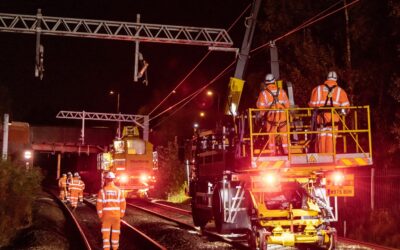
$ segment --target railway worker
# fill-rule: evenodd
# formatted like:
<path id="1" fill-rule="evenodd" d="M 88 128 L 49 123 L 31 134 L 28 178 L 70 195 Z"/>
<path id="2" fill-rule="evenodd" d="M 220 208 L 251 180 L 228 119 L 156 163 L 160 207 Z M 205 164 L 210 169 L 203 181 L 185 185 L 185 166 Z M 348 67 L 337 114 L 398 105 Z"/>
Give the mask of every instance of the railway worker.
<path id="1" fill-rule="evenodd" d="M 58 186 L 60 191 L 59 198 L 64 202 L 66 202 L 67 194 L 67 175 L 64 173 L 61 178 L 59 178 L 58 182 Z"/>
<path id="2" fill-rule="evenodd" d="M 114 184 L 115 175 L 112 171 L 105 174 L 105 183 L 104 187 L 100 190 L 97 196 L 97 204 L 96 204 L 98 215 L 102 223 L 101 231 L 103 236 L 103 250 L 109 250 L 111 246 L 114 250 L 118 249 L 119 245 L 120 225 L 120 220 L 124 215 L 126 207 L 126 202 L 122 191 Z M 111 236 L 111 245 L 110 244 L 110 234 Z"/>
<path id="3" fill-rule="evenodd" d="M 258 109 L 285 109 L 289 108 L 289 102 L 288 97 L 286 93 L 282 88 L 278 88 L 275 78 L 273 74 L 267 74 L 265 78 L 264 85 L 264 90 L 260 92 L 258 99 L 256 104 Z M 268 110 L 266 116 L 266 129 L 267 133 L 287 132 L 287 113 L 283 110 Z M 271 154 L 274 155 L 276 154 L 278 147 L 276 139 L 280 135 L 281 143 L 283 154 L 288 154 L 288 139 L 287 135 L 283 134 L 279 135 L 278 134 L 269 135 L 268 145 L 268 149 L 271 150 Z M 260 115 L 263 116 L 265 112 L 261 112 Z"/>
<path id="4" fill-rule="evenodd" d="M 70 199 L 70 187 L 69 187 L 73 177 L 71 172 L 68 172 L 67 175 L 67 182 L 66 180 L 67 186 L 67 202 L 71 202 Z"/>
<path id="5" fill-rule="evenodd" d="M 319 85 L 313 89 L 309 103 L 309 107 L 317 108 L 320 107 L 349 107 L 350 105 L 346 92 L 342 88 L 338 86 L 337 79 L 338 79 L 336 71 L 331 71 L 328 73 L 327 80 L 323 84 Z M 317 138 L 317 144 L 316 146 L 317 152 L 324 153 L 333 153 L 333 148 L 335 137 L 332 132 L 332 129 L 337 130 L 338 126 L 336 125 L 332 128 L 333 123 L 332 120 L 332 113 L 331 109 L 324 109 L 318 110 L 315 116 L 315 122 L 317 126 L 317 131 L 319 131 Z M 339 116 L 336 111 L 332 111 L 334 112 L 333 117 L 334 124 L 338 124 L 339 120 Z M 343 113 L 346 114 L 346 109 L 342 109 Z"/>
<path id="6" fill-rule="evenodd" d="M 85 188 L 85 184 L 77 172 L 78 176 L 79 181 L 80 179 L 80 189 L 78 195 L 78 201 L 81 203 L 83 203 L 83 192 Z"/>
<path id="7" fill-rule="evenodd" d="M 77 173 L 75 173 L 69 185 L 70 197 L 71 206 L 74 212 L 78 204 L 78 201 L 79 193 L 81 189 L 81 181 L 79 178 L 79 174 Z"/>

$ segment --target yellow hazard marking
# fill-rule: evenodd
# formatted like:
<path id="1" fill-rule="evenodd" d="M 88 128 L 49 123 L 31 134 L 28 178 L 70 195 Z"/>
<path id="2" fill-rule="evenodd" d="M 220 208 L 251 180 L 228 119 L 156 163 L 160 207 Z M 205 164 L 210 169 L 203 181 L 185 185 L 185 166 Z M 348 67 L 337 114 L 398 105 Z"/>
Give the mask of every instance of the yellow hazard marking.
<path id="1" fill-rule="evenodd" d="M 285 161 L 279 161 L 275 162 L 276 163 L 272 166 L 275 168 L 278 168 L 282 166 L 284 162 Z"/>
<path id="2" fill-rule="evenodd" d="M 342 159 L 342 161 L 345 165 L 350 166 L 352 165 L 352 162 L 350 160 L 346 159 Z"/>
<path id="3" fill-rule="evenodd" d="M 268 162 L 261 162 L 261 165 L 260 163 L 259 167 L 264 168 L 268 166 Z"/>
<path id="4" fill-rule="evenodd" d="M 355 161 L 360 165 L 366 165 L 366 161 L 365 163 L 364 159 L 360 158 L 355 158 Z"/>

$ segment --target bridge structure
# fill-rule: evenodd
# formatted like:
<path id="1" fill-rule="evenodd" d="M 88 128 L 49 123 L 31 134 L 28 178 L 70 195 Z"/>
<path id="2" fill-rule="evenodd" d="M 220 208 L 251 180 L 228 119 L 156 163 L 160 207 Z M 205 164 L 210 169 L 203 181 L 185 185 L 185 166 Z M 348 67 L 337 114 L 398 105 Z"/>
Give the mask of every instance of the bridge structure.
<path id="1" fill-rule="evenodd" d="M 34 161 L 36 166 L 36 161 L 46 155 L 57 155 L 57 178 L 59 178 L 61 171 L 61 159 L 62 155 L 67 155 L 84 156 L 87 158 L 93 158 L 90 164 L 95 164 L 96 155 L 107 150 L 115 135 L 114 127 L 92 127 L 86 128 L 85 144 L 82 144 L 81 137 L 81 128 L 77 127 L 45 126 L 32 126 L 28 123 L 22 122 L 11 122 L 8 126 L 8 156 L 10 160 L 26 164 L 28 166 L 32 166 Z M 27 160 L 24 156 L 24 152 L 31 152 L 32 157 Z M 0 138 L 3 140 L 3 133 Z"/>

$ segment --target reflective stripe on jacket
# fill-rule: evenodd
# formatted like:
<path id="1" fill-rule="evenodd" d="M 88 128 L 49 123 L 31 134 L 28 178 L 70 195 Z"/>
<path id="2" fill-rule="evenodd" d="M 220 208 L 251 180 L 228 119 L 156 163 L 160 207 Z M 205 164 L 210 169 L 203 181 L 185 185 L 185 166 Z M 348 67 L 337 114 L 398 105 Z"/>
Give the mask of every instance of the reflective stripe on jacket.
<path id="1" fill-rule="evenodd" d="M 72 178 L 72 179 L 69 184 L 69 190 L 71 191 L 73 190 L 80 191 L 82 187 L 82 181 L 77 178 Z"/>
<path id="2" fill-rule="evenodd" d="M 337 82 L 332 80 L 327 80 L 323 84 L 318 86 L 313 89 L 309 103 L 309 107 L 314 107 L 314 108 L 327 106 L 330 107 L 332 102 L 332 107 L 349 107 L 350 105 L 347 94 L 341 87 L 337 86 Z M 330 109 L 326 109 L 328 110 L 323 110 L 317 118 L 317 124 L 325 126 L 332 126 L 332 114 Z M 339 115 L 334 113 L 333 120 L 336 124 L 339 120 Z M 335 87 L 331 91 L 330 95 L 331 99 L 328 96 L 329 90 L 327 87 L 328 85 L 330 88 Z"/>
<path id="3" fill-rule="evenodd" d="M 330 87 L 336 86 L 332 91 L 331 93 L 332 97 L 332 105 L 335 107 L 346 107 L 350 106 L 349 100 L 348 99 L 347 94 L 341 87 L 337 86 L 337 82 L 332 80 L 328 80 L 324 83 Z M 309 107 L 321 107 L 325 105 L 328 95 L 328 88 L 323 84 L 318 86 L 313 89 L 309 103 Z M 330 101 L 326 104 L 330 106 Z"/>
<path id="4" fill-rule="evenodd" d="M 272 94 L 276 95 L 278 91 L 278 90 L 277 86 L 273 84 L 269 84 L 266 88 L 268 89 L 261 92 L 260 93 L 257 102 L 257 108 L 261 109 L 266 108 L 289 108 L 289 101 L 286 92 L 282 89 L 279 90 L 279 93 L 277 97 L 277 102 L 279 103 L 275 103 L 274 97 L 270 94 L 272 93 Z M 268 91 L 268 90 L 272 92 L 270 93 Z"/>
<path id="5" fill-rule="evenodd" d="M 97 198 L 97 203 L 96 205 L 99 218 L 109 217 L 113 217 L 122 218 L 124 215 L 126 207 L 126 202 L 124 196 L 122 192 L 115 184 L 111 182 L 111 183 L 107 184 L 104 188 L 99 191 Z"/>

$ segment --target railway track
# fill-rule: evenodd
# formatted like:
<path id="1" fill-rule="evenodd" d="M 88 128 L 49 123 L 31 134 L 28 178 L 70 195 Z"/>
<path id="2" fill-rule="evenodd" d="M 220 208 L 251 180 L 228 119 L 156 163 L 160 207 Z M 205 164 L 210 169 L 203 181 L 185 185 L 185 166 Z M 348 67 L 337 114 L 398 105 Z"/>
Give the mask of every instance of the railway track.
<path id="1" fill-rule="evenodd" d="M 62 202 L 54 192 L 47 190 L 47 192 L 51 194 L 57 202 L 59 206 L 63 211 L 67 220 L 67 224 L 72 224 L 74 228 L 74 232 L 73 239 L 74 245 L 73 249 L 97 250 L 103 249 L 102 244 L 101 224 L 96 212 L 95 204 L 86 201 L 75 209 L 75 211 L 72 211 L 69 206 Z M 137 250 L 141 249 L 162 250 L 166 250 L 167 248 L 163 246 L 140 230 L 134 227 L 122 219 L 121 224 L 120 249 L 128 249 Z"/>
<path id="2" fill-rule="evenodd" d="M 235 249 L 248 249 L 247 241 L 244 235 L 221 235 L 215 232 L 215 230 L 212 226 L 206 227 L 203 231 L 193 225 L 191 211 L 173 206 L 168 205 L 161 203 L 153 202 L 149 200 L 135 199 L 127 202 L 127 210 L 129 208 L 141 211 L 153 215 L 162 219 L 176 224 L 180 227 L 190 232 L 193 232 L 200 236 L 206 236 L 209 241 L 219 241 L 230 245 Z M 385 247 L 370 243 L 363 242 L 341 237 L 338 237 L 338 244 L 336 249 L 341 250 L 357 249 L 364 250 L 394 250 L 394 248 Z M 281 250 L 298 249 L 293 247 L 284 247 L 277 245 L 268 245 L 268 249 Z M 95 203 L 93 198 L 89 203 L 93 206 Z M 175 249 L 168 245 L 165 249 Z M 129 224 L 125 220 L 123 224 Z M 121 244 L 121 249 L 126 249 L 122 246 Z M 147 249 L 154 249 L 152 248 L 144 248 Z"/>
<path id="3" fill-rule="evenodd" d="M 141 210 L 167 220 L 172 221 L 177 224 L 184 228 L 195 231 L 202 235 L 207 236 L 210 240 L 217 241 L 221 241 L 231 245 L 236 249 L 248 249 L 247 241 L 245 235 L 221 235 L 212 230 L 212 228 L 207 228 L 203 230 L 193 225 L 192 220 L 191 211 L 171 206 L 164 204 L 141 200 L 136 200 L 136 203 L 128 202 L 127 205 L 136 209 Z"/>
<path id="4" fill-rule="evenodd" d="M 191 211 L 160 203 L 148 201 L 143 203 L 143 201 L 138 204 L 129 203 L 129 205 L 134 207 L 161 217 L 175 222 L 180 225 L 193 230 L 201 230 L 195 227 L 194 227 L 191 221 Z M 377 250 L 394 250 L 396 249 L 366 242 L 359 241 L 341 237 L 338 237 L 338 244 L 337 249 L 342 250 L 352 249 Z M 225 235 L 220 235 L 215 232 L 213 232 L 211 228 L 207 229 L 201 233 L 206 235 L 218 238 L 227 242 L 240 249 L 248 248 L 247 244 L 241 242 L 234 244 L 234 239 L 229 239 L 229 237 Z M 269 245 L 267 249 L 274 249 L 278 250 L 287 249 L 297 249 L 295 248 L 278 246 L 276 245 Z M 167 211 L 171 214 L 165 215 L 165 211 Z M 175 214 L 174 218 L 172 217 L 174 212 Z M 181 219 L 185 217 L 188 217 L 183 220 Z"/>

